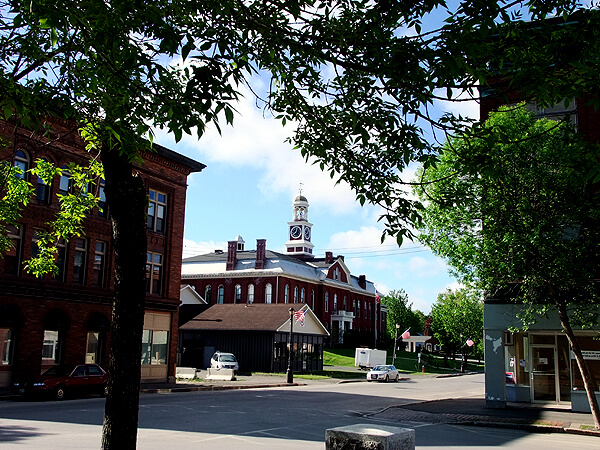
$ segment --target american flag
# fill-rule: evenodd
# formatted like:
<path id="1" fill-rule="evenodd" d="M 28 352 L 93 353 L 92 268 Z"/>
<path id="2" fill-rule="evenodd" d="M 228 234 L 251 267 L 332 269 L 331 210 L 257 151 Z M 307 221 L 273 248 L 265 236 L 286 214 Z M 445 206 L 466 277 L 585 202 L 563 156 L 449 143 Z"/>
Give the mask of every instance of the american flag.
<path id="1" fill-rule="evenodd" d="M 300 323 L 301 326 L 304 326 L 304 320 L 306 312 L 306 310 L 303 310 L 299 311 L 295 311 L 294 314 L 295 320 Z"/>
<path id="2" fill-rule="evenodd" d="M 470 347 L 472 347 L 474 345 L 474 341 L 470 338 L 466 341 L 466 345 Z"/>
<path id="3" fill-rule="evenodd" d="M 402 333 L 401 338 L 404 340 L 410 339 L 411 336 L 409 330 L 411 329 L 409 328 L 404 332 Z"/>

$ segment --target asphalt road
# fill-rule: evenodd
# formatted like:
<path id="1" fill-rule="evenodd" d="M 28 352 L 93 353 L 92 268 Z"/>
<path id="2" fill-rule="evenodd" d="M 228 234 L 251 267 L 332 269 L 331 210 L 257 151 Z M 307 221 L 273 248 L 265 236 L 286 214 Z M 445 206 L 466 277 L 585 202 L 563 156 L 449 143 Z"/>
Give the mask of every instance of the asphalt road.
<path id="1" fill-rule="evenodd" d="M 483 375 L 449 378 L 416 377 L 408 382 L 383 384 L 366 382 L 339 384 L 328 382 L 312 382 L 306 386 L 260 389 L 149 394 L 141 395 L 138 449 L 190 449 L 195 448 L 250 449 L 324 449 L 325 429 L 359 423 L 391 425 L 415 429 L 417 448 L 437 449 L 474 448 L 581 449 L 598 449 L 600 441 L 595 437 L 560 434 L 539 434 L 509 429 L 483 428 L 418 422 L 405 415 L 401 421 L 378 418 L 379 412 L 390 406 L 442 398 L 468 398 L 481 397 L 483 390 Z M 104 400 L 99 397 L 55 402 L 0 401 L 0 448 L 99 449 Z"/>

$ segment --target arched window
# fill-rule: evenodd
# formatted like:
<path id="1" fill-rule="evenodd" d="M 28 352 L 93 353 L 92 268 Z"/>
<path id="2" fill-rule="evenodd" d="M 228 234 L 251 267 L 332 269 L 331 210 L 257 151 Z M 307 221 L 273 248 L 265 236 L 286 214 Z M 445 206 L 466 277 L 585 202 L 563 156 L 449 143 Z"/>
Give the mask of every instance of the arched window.
<path id="1" fill-rule="evenodd" d="M 324 301 L 325 305 L 324 304 L 325 312 L 327 312 L 329 311 L 329 296 L 328 292 L 325 292 L 325 297 Z"/>
<path id="2" fill-rule="evenodd" d="M 22 179 L 28 179 L 28 171 L 30 167 L 30 160 L 29 156 L 26 152 L 22 150 L 18 150 L 15 154 L 14 165 L 16 168 L 20 169 L 20 173 L 17 174 L 18 177 Z"/>
<path id="3" fill-rule="evenodd" d="M 242 292 L 241 285 L 237 284 L 239 285 L 235 285 L 234 292 L 234 303 L 240 303 L 241 301 Z"/>
<path id="4" fill-rule="evenodd" d="M 315 304 L 315 294 L 314 290 L 311 290 L 311 310 L 312 308 L 314 312 Z"/>
<path id="5" fill-rule="evenodd" d="M 218 298 L 217 303 L 222 304 L 224 303 L 224 287 L 223 285 L 219 285 L 218 290 Z"/>
<path id="6" fill-rule="evenodd" d="M 211 303 L 212 291 L 212 287 L 211 285 L 207 285 L 205 289 L 205 300 L 207 304 L 209 304 Z"/>
<path id="7" fill-rule="evenodd" d="M 253 303 L 254 301 L 254 286 L 253 284 L 249 284 L 248 287 L 247 302 L 249 303 Z"/>
<path id="8" fill-rule="evenodd" d="M 360 300 L 358 300 L 357 305 L 357 317 L 360 318 L 361 316 L 361 305 Z"/>
<path id="9" fill-rule="evenodd" d="M 298 303 L 298 298 L 299 290 L 297 286 L 294 289 L 294 303 Z"/>
<path id="10" fill-rule="evenodd" d="M 287 284 L 285 285 L 284 294 L 284 303 L 289 303 L 289 285 Z"/>
<path id="11" fill-rule="evenodd" d="M 38 175 L 36 186 L 36 198 L 39 202 L 44 204 L 48 204 L 50 199 L 51 185 L 45 183 L 43 179 Z M 42 158 L 42 162 L 47 160 Z"/>
<path id="12" fill-rule="evenodd" d="M 301 294 L 300 299 L 301 303 L 305 303 L 305 290 L 303 287 L 301 290 Z"/>
<path id="13" fill-rule="evenodd" d="M 269 303 L 268 304 L 272 303 L 272 286 L 269 282 L 265 287 L 265 303 Z"/>
<path id="14" fill-rule="evenodd" d="M 337 314 L 338 310 L 338 298 L 337 294 L 334 294 L 333 305 L 333 310 L 334 314 Z"/>

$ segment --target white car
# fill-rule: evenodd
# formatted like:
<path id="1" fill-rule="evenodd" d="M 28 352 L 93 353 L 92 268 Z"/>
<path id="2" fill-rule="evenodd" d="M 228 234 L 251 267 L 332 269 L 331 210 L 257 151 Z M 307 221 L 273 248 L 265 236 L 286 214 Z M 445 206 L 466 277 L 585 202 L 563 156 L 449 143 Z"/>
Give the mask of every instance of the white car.
<path id="1" fill-rule="evenodd" d="M 393 381 L 398 381 L 399 377 L 399 374 L 395 366 L 391 365 L 377 365 L 367 373 L 367 381 L 383 381 L 387 382 L 392 380 Z"/>
<path id="2" fill-rule="evenodd" d="M 211 359 L 211 368 L 220 369 L 233 369 L 236 374 L 239 369 L 239 365 L 237 360 L 235 356 L 231 353 L 216 352 Z"/>

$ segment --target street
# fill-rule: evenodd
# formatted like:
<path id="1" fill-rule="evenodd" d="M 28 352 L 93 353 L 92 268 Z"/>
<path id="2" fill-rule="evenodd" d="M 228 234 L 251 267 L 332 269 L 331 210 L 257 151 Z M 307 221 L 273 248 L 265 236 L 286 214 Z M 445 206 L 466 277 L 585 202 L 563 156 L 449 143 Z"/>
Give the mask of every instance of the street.
<path id="1" fill-rule="evenodd" d="M 191 392 L 141 395 L 138 445 L 139 449 L 192 448 L 256 449 L 260 448 L 287 449 L 324 449 L 325 429 L 359 423 L 392 425 L 415 429 L 417 448 L 444 449 L 471 447 L 475 448 L 582 449 L 599 448 L 599 438 L 566 434 L 539 434 L 510 429 L 488 428 L 446 424 L 434 424 L 408 420 L 401 422 L 379 418 L 377 413 L 391 406 L 444 398 L 470 398 L 483 396 L 483 374 L 448 378 L 414 377 L 410 381 L 386 384 L 359 382 L 338 384 L 328 381 L 307 382 L 306 386 L 261 389 Z M 0 447 L 5 448 L 71 448 L 98 449 L 100 445 L 104 401 L 101 397 L 60 401 L 0 401 Z"/>

